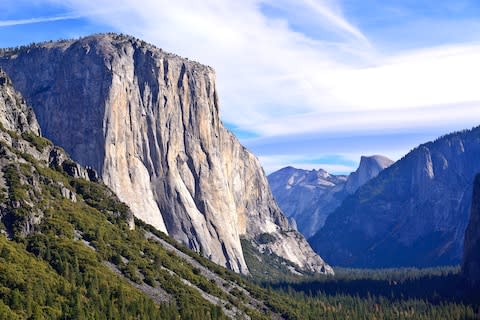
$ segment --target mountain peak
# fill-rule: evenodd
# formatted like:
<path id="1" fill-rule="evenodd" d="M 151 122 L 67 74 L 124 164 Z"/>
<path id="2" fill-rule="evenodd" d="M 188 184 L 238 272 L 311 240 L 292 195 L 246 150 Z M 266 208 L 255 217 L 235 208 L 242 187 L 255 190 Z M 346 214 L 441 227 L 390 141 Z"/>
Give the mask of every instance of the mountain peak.
<path id="1" fill-rule="evenodd" d="M 361 156 L 360 163 L 358 169 L 350 174 L 345 185 L 345 189 L 349 194 L 353 194 L 357 189 L 370 180 L 375 177 L 379 174 L 379 172 L 393 164 L 393 161 L 386 157 L 381 155 L 374 155 L 370 156 Z"/>
<path id="2" fill-rule="evenodd" d="M 128 51 L 137 50 L 143 54 L 147 53 L 155 59 L 159 59 L 166 58 L 174 60 L 178 60 L 185 64 L 200 71 L 204 70 L 213 74 L 215 73 L 214 69 L 208 66 L 173 53 L 169 53 L 154 45 L 143 40 L 130 35 L 119 33 L 99 33 L 78 38 L 64 39 L 53 41 L 47 41 L 29 44 L 29 45 L 10 48 L 0 49 L 0 58 L 17 58 L 16 54 L 30 54 L 31 49 L 39 49 L 60 50 L 64 51 L 74 48 L 81 59 L 81 53 L 87 55 L 92 54 L 110 57 L 109 61 L 113 61 L 113 56 L 118 57 L 128 53 Z"/>
<path id="3" fill-rule="evenodd" d="M 387 157 L 382 155 L 378 155 L 364 156 L 362 154 L 360 161 L 360 165 L 361 167 L 362 163 L 367 165 L 372 163 L 382 167 L 385 168 L 389 166 L 393 163 L 393 161 Z"/>

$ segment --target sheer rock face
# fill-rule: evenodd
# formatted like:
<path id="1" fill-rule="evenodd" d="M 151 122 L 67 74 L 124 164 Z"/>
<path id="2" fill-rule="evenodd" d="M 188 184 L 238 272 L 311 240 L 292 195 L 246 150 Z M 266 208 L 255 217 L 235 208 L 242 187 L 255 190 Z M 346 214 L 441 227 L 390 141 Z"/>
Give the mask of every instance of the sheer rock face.
<path id="1" fill-rule="evenodd" d="M 465 235 L 464 250 L 462 270 L 464 276 L 468 282 L 470 289 L 480 289 L 480 174 L 478 174 L 475 179 L 473 191 L 473 195 L 472 204 L 469 223 Z"/>
<path id="2" fill-rule="evenodd" d="M 341 206 L 328 217 L 323 228 L 309 240 L 313 247 L 331 263 L 341 266 L 373 268 L 404 267 L 408 266 L 423 267 L 460 264 L 462 256 L 464 237 L 470 211 L 473 179 L 480 170 L 480 126 L 470 130 L 453 133 L 421 145 L 383 171 L 375 178 L 358 189 L 356 193 L 344 200 Z"/>
<path id="3" fill-rule="evenodd" d="M 0 68 L 0 194 L 3 200 L 0 204 L 0 220 L 6 228 L 7 234 L 11 235 L 15 230 L 24 236 L 34 231 L 43 218 L 43 212 L 33 205 L 43 196 L 40 184 L 45 182 L 45 177 L 41 178 L 35 170 L 30 171 L 28 164 L 35 160 L 39 166 L 48 166 L 60 169 L 72 177 L 95 181 L 96 173 L 90 168 L 85 168 L 70 159 L 61 148 L 56 147 L 47 140 L 40 137 L 40 128 L 34 113 L 32 109 L 28 107 L 22 95 L 13 88 L 12 82 L 5 72 Z M 11 201 L 7 191 L 10 187 L 5 179 L 6 169 L 10 170 L 16 167 L 15 174 L 19 183 L 28 186 L 28 192 Z M 56 189 L 67 199 L 73 202 L 77 201 L 75 192 L 61 181 L 52 180 L 47 180 L 51 188 Z M 129 220 L 130 226 L 134 227 L 133 214 Z M 23 210 L 22 214 L 17 214 L 15 210 Z M 21 164 L 25 166 L 19 170 Z"/>
<path id="4" fill-rule="evenodd" d="M 375 177 L 384 169 L 392 165 L 393 161 L 386 157 L 379 155 L 376 155 L 368 157 L 362 155 L 359 166 L 357 170 L 349 175 L 345 185 L 345 189 L 348 194 L 352 194 L 356 192 L 356 190 L 367 182 Z"/>
<path id="5" fill-rule="evenodd" d="M 283 212 L 289 217 L 295 220 L 299 230 L 308 238 L 314 235 L 324 224 L 329 214 L 339 207 L 344 199 L 349 195 L 354 193 L 361 186 L 373 178 L 377 176 L 380 171 L 391 165 L 394 162 L 383 156 L 375 155 L 373 156 L 362 156 L 360 162 L 359 168 L 354 172 L 347 176 L 343 175 L 333 175 L 322 169 L 316 170 L 305 170 L 288 167 L 279 170 L 269 175 L 268 178 L 274 196 Z"/>
<path id="6" fill-rule="evenodd" d="M 248 273 L 239 236 L 252 237 L 261 233 L 277 233 L 281 239 L 292 228 L 273 200 L 266 178 L 257 159 L 241 145 L 235 137 L 223 127 L 220 118 L 214 71 L 210 68 L 165 52 L 133 38 L 109 34 L 89 37 L 74 41 L 65 41 L 34 46 L 24 50 L 3 52 L 0 63 L 11 76 L 15 85 L 33 106 L 45 135 L 55 143 L 65 148 L 74 159 L 97 170 L 106 184 L 116 192 L 121 200 L 128 204 L 136 216 L 206 255 L 216 262 L 239 272 Z M 319 270 L 324 264 L 301 236 L 298 253 L 294 253 L 301 268 L 312 271 Z"/>

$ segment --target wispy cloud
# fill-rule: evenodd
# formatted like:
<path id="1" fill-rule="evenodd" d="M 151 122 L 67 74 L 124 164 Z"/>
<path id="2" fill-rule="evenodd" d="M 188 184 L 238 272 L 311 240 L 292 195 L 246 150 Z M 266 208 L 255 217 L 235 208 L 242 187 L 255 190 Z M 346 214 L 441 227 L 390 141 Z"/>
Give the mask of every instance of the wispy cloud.
<path id="1" fill-rule="evenodd" d="M 59 21 L 67 20 L 78 19 L 82 17 L 81 15 L 70 14 L 70 15 L 55 16 L 47 17 L 32 18 L 26 19 L 1 20 L 0 21 L 0 27 L 7 27 L 21 25 L 23 25 L 41 23 Z"/>
<path id="2" fill-rule="evenodd" d="M 337 1 L 319 0 L 300 0 L 296 1 L 286 0 L 263 0 L 264 4 L 274 8 L 278 11 L 283 13 L 283 17 L 290 22 L 294 22 L 315 28 L 325 28 L 338 35 L 342 35 L 350 37 L 365 43 L 369 45 L 369 41 L 363 32 L 351 23 L 348 20 L 342 13 Z"/>
<path id="3" fill-rule="evenodd" d="M 340 14 L 334 11 L 331 6 L 326 5 L 326 1 L 306 0 L 301 0 L 310 8 L 315 12 L 319 14 L 325 18 L 335 26 L 347 32 L 355 37 L 360 40 L 364 41 L 368 43 L 368 39 L 358 28 L 354 26 Z"/>
<path id="4" fill-rule="evenodd" d="M 260 124 L 253 124 L 245 130 L 256 132 L 263 137 L 278 137 L 301 134 L 338 136 L 342 136 L 346 133 L 359 135 L 366 134 L 372 134 L 383 135 L 390 132 L 406 132 L 411 131 L 442 128 L 446 130 L 453 128 L 466 128 L 478 125 L 480 117 L 480 97 L 474 97 L 478 100 L 468 101 L 461 101 L 442 104 L 398 107 L 391 108 L 386 104 L 385 108 L 381 109 L 372 105 L 367 105 L 357 109 L 344 110 L 340 107 L 336 107 L 336 111 L 319 111 L 281 117 L 274 117 L 265 120 Z M 376 90 L 382 90 L 379 86 Z"/>

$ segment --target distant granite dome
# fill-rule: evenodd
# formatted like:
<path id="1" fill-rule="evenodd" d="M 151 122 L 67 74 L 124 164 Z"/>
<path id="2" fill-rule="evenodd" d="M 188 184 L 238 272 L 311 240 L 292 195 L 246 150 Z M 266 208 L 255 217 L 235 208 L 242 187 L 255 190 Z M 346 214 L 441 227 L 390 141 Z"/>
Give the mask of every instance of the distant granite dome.
<path id="1" fill-rule="evenodd" d="M 274 201 L 265 176 L 257 158 L 244 148 L 220 122 L 218 97 L 213 69 L 163 51 L 138 39 L 116 34 L 101 34 L 70 41 L 49 42 L 0 52 L 0 64 L 10 75 L 15 86 L 33 107 L 45 136 L 64 148 L 76 160 L 97 170 L 105 183 L 117 193 L 120 199 L 129 205 L 136 216 L 207 256 L 215 262 L 238 272 L 248 273 L 240 238 L 251 239 L 268 232 L 274 240 L 262 251 L 285 257 L 303 271 L 332 273 L 331 269 L 313 251 L 304 238 L 293 229 Z"/>
<path id="2" fill-rule="evenodd" d="M 347 181 L 345 185 L 345 189 L 347 193 L 351 194 L 355 193 L 357 189 L 373 178 L 377 176 L 382 170 L 390 166 L 394 162 L 387 157 L 380 155 L 375 155 L 367 157 L 363 156 L 362 155 L 358 169 L 354 172 L 349 175 Z"/>
<path id="3" fill-rule="evenodd" d="M 371 157 L 362 156 L 360 163 L 359 168 L 348 176 L 342 175 L 333 175 L 322 169 L 316 170 L 305 170 L 288 167 L 283 168 L 269 175 L 268 179 L 275 199 L 284 213 L 290 218 L 295 220 L 299 231 L 303 233 L 307 238 L 312 236 L 323 226 L 328 215 L 335 210 L 348 195 L 354 193 L 358 188 L 369 180 L 377 176 L 379 172 L 393 163 L 393 161 L 383 156 L 376 155 Z"/>
<path id="4" fill-rule="evenodd" d="M 480 127 L 450 134 L 434 141 L 420 145 L 400 160 L 381 172 L 377 177 L 358 189 L 356 193 L 346 198 L 342 205 L 328 217 L 324 226 L 310 241 L 313 247 L 332 263 L 339 266 L 373 268 L 411 266 L 421 267 L 459 264 L 462 256 L 465 229 L 467 225 L 470 208 L 473 180 L 476 173 L 480 171 Z"/>
<path id="5" fill-rule="evenodd" d="M 469 286 L 468 289 L 478 292 L 480 288 L 480 174 L 477 174 L 474 182 L 472 202 L 469 223 L 465 235 L 462 269 L 463 274 L 466 279 Z"/>

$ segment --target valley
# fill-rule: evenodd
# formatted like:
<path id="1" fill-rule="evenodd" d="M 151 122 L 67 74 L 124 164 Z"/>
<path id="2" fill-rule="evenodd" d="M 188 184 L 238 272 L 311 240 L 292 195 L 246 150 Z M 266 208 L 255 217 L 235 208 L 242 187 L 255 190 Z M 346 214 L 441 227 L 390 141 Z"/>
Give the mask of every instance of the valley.
<path id="1" fill-rule="evenodd" d="M 478 319 L 480 309 L 478 290 L 479 189 L 480 127 L 446 135 L 423 144 L 395 162 L 384 156 L 362 156 L 357 170 L 347 175 L 331 174 L 324 170 L 305 170 L 288 167 L 266 176 L 257 158 L 222 124 L 214 69 L 164 51 L 138 38 L 107 32 L 72 40 L 51 41 L 0 50 L 0 319 L 420 319 Z"/>

